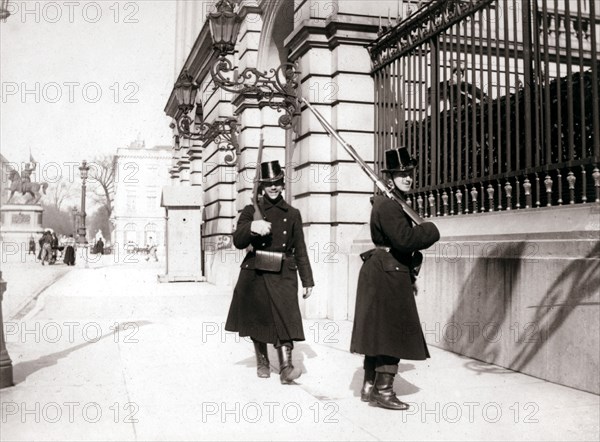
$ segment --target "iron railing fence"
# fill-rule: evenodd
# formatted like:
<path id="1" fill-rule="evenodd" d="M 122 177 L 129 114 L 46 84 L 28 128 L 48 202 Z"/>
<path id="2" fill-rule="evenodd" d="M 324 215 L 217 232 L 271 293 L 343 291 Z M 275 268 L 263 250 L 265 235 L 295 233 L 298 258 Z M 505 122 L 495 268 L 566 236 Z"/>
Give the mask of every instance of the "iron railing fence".
<path id="1" fill-rule="evenodd" d="M 383 168 L 384 150 L 403 145 L 409 147 L 418 160 L 415 176 L 416 186 L 410 201 L 425 217 L 600 201 L 600 133 L 598 37 L 600 22 L 594 0 L 439 0 L 430 2 L 385 31 L 369 46 L 375 82 L 375 169 Z"/>

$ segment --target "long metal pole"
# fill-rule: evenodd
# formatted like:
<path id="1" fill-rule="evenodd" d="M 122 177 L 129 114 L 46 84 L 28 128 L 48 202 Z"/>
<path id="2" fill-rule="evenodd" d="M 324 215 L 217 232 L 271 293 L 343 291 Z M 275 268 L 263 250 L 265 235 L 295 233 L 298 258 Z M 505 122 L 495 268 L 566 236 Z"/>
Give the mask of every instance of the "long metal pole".
<path id="1" fill-rule="evenodd" d="M 353 147 L 344 140 L 342 138 L 333 128 L 329 123 L 306 99 L 302 97 L 301 100 L 315 116 L 329 134 L 337 140 L 347 152 L 360 166 L 367 175 L 374 183 L 388 198 L 392 199 L 400 204 L 407 215 L 418 225 L 422 224 L 424 221 L 403 199 L 389 188 L 384 181 L 380 179 L 376 173 L 363 161 Z"/>
<path id="2" fill-rule="evenodd" d="M 84 244 L 88 243 L 87 242 L 86 221 L 86 206 L 85 208 L 86 200 L 86 181 L 84 178 L 82 181 L 81 205 L 81 223 L 79 232 L 80 236 L 80 242 Z"/>
<path id="3" fill-rule="evenodd" d="M 4 329 L 2 309 L 2 300 L 7 284 L 2 278 L 2 273 L 0 270 L 0 388 L 9 387 L 13 385 L 13 371 L 12 360 L 11 360 L 7 350 L 4 335 Z"/>

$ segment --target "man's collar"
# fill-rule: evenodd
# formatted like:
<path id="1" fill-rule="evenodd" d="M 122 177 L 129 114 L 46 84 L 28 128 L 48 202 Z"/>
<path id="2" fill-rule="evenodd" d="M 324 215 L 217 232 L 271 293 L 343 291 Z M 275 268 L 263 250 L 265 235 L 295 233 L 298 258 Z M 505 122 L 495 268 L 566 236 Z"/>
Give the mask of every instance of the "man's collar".
<path id="1" fill-rule="evenodd" d="M 262 199 L 264 210 L 268 210 L 271 208 L 276 207 L 282 210 L 287 212 L 288 211 L 290 206 L 289 206 L 285 200 L 285 199 L 281 198 L 278 202 L 274 204 L 267 198 L 262 197 Z"/>

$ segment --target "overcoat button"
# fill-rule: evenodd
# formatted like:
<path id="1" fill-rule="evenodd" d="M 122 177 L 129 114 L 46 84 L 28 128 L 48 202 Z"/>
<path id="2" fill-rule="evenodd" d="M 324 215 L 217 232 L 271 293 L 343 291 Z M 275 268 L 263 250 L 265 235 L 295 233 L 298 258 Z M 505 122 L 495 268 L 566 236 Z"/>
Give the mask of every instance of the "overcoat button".
<path id="1" fill-rule="evenodd" d="M 284 218 L 283 221 L 286 222 L 287 222 L 287 218 Z"/>
<path id="2" fill-rule="evenodd" d="M 399 267 L 394 268 L 397 270 L 399 270 Z"/>
<path id="3" fill-rule="evenodd" d="M 283 231 L 283 234 L 287 234 L 287 231 Z"/>
<path id="4" fill-rule="evenodd" d="M 286 243 L 281 244 L 285 247 L 286 245 Z"/>
<path id="5" fill-rule="evenodd" d="M 262 243 L 262 246 L 266 246 L 266 244 L 264 243 Z"/>

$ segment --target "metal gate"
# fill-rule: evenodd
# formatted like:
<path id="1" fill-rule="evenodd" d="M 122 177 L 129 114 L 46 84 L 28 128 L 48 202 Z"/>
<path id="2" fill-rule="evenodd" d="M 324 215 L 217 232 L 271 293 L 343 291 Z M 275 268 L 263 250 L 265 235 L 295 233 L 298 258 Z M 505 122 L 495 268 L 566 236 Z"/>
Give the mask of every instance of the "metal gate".
<path id="1" fill-rule="evenodd" d="M 377 40 L 369 46 L 375 82 L 375 168 L 381 170 L 385 149 L 408 146 L 418 160 L 415 189 L 408 201 L 424 216 L 453 215 L 600 201 L 600 132 L 598 38 L 600 21 L 595 0 L 433 0 L 381 32 Z"/>

